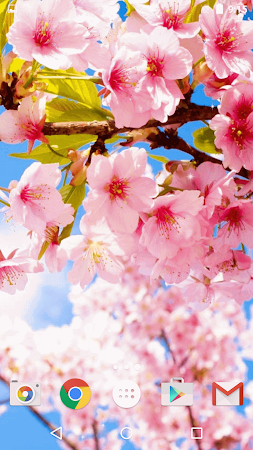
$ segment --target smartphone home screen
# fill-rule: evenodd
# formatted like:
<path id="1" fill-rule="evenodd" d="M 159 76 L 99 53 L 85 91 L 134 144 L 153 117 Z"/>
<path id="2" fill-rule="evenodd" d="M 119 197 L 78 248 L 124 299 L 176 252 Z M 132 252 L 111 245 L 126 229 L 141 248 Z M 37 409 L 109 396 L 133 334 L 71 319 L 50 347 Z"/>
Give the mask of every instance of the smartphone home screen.
<path id="1" fill-rule="evenodd" d="M 253 449 L 253 269 L 252 260 L 253 238 L 253 0 L 124 0 L 2 0 L 0 4 L 0 289 L 0 447 L 9 450 L 247 450 Z"/>

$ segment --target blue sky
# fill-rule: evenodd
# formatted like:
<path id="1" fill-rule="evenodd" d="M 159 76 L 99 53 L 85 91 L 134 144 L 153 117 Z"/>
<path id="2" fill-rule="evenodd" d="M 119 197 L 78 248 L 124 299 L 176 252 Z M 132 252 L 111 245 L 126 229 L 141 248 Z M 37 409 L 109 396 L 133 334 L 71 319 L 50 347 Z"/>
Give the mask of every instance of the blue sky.
<path id="1" fill-rule="evenodd" d="M 26 408 L 20 407 L 8 407 L 7 412 L 0 416 L 0 423 L 1 437 L 0 435 L 1 448 L 12 450 L 46 450 L 56 450 L 60 448 L 56 439 L 51 436 L 49 430 L 36 419 Z M 60 286 L 56 284 L 56 279 L 61 276 L 57 274 L 47 274 L 47 277 L 40 289 L 40 295 L 33 298 L 33 302 L 25 311 L 24 319 L 31 325 L 34 330 L 45 328 L 50 325 L 60 326 L 64 324 L 69 324 L 72 318 L 72 307 L 68 299 L 68 284 Z M 0 164 L 1 170 L 0 181 L 0 185 L 7 187 L 10 181 L 14 179 L 19 179 L 25 169 L 32 162 L 19 159 L 11 158 L 7 155 L 12 152 L 24 152 L 27 148 L 27 143 L 21 144 L 14 147 L 6 144 L 0 143 Z M 203 125 L 201 122 L 189 123 L 180 129 L 180 135 L 193 145 L 192 132 Z M 154 153 L 168 157 L 170 159 L 189 159 L 188 155 L 176 150 L 167 150 L 157 149 Z M 202 88 L 198 86 L 192 100 L 200 104 L 210 105 L 214 102 L 210 99 L 205 97 Z M 61 425 L 58 413 L 50 413 L 45 416 L 57 426 Z M 0 401 L 8 398 L 10 390 L 0 383 Z M 152 166 L 155 173 L 163 168 L 160 163 L 151 159 L 149 161 Z M 248 370 L 248 379 L 253 379 L 253 362 L 247 362 Z M 250 315 L 250 306 L 253 302 L 246 302 L 244 306 L 245 314 L 249 320 Z M 15 299 L 10 298 L 10 302 L 13 302 L 13 309 L 15 309 Z M 125 444 L 125 450 L 130 450 L 131 445 Z M 120 1 L 122 9 L 120 13 L 124 13 L 124 5 Z M 63 273 L 66 278 L 67 267 Z M 75 228 L 76 233 L 79 231 Z"/>

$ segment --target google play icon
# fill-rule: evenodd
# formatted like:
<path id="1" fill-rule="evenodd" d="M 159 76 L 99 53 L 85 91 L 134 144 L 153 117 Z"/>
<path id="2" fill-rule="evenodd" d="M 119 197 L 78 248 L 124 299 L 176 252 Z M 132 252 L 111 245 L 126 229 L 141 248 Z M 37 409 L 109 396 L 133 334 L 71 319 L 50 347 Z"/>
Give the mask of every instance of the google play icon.
<path id="1" fill-rule="evenodd" d="M 170 387 L 170 403 L 177 400 L 178 399 L 185 395 L 186 394 L 182 392 L 175 388 L 171 386 Z"/>
<path id="2" fill-rule="evenodd" d="M 183 379 L 184 378 L 180 378 L 181 382 L 177 382 L 172 379 L 170 383 L 167 382 L 161 383 L 161 406 L 189 406 L 193 405 L 193 383 L 185 383 Z"/>

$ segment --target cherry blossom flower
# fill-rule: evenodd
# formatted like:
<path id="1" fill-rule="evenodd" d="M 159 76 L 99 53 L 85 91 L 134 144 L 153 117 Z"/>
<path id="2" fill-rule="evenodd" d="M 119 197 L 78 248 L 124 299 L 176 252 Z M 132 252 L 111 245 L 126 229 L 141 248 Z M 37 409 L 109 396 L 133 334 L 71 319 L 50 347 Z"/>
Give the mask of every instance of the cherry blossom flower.
<path id="1" fill-rule="evenodd" d="M 201 239 L 201 227 L 197 216 L 203 205 L 203 197 L 200 197 L 200 191 L 183 191 L 175 194 L 159 197 L 155 200 L 154 205 L 147 216 L 146 221 L 142 229 L 142 234 L 140 240 L 141 245 L 148 248 L 151 254 L 161 259 L 172 258 L 178 253 L 179 249 L 190 246 L 195 242 Z"/>
<path id="2" fill-rule="evenodd" d="M 17 250 L 15 250 L 6 258 L 4 258 L 3 254 L 0 250 L 0 290 L 6 292 L 10 294 L 15 294 L 16 290 L 24 290 L 26 284 L 28 280 L 27 273 L 36 273 L 44 271 L 43 265 L 37 261 L 29 257 L 21 256 L 17 253 Z"/>
<path id="3" fill-rule="evenodd" d="M 3 142 L 14 144 L 20 143 L 28 139 L 28 154 L 30 153 L 35 141 L 39 140 L 47 144 L 49 143 L 48 139 L 44 135 L 42 131 L 46 117 L 45 110 L 46 100 L 46 96 L 41 96 L 34 101 L 31 96 L 23 99 L 18 110 L 12 110 L 4 111 L 0 116 L 0 137 Z"/>
<path id="4" fill-rule="evenodd" d="M 240 200 L 230 203 L 229 206 L 219 215 L 219 222 L 221 227 L 218 232 L 218 237 L 216 241 L 219 243 L 219 249 L 224 245 L 232 247 L 237 247 L 241 243 L 242 243 L 251 248 L 253 248 L 253 205 L 251 200 Z"/>
<path id="5" fill-rule="evenodd" d="M 150 116 L 164 123 L 167 119 L 167 116 L 174 114 L 176 107 L 184 96 L 180 90 L 175 80 L 184 78 L 188 75 L 192 68 L 192 57 L 189 51 L 181 47 L 178 39 L 175 33 L 172 29 L 168 30 L 166 28 L 158 26 L 150 34 L 128 33 L 122 38 L 122 42 L 126 44 L 131 49 L 136 51 L 137 49 L 141 51 L 142 57 L 145 62 L 145 71 L 140 81 L 141 93 L 146 92 L 150 94 L 150 101 L 142 108 L 149 109 Z"/>
<path id="6" fill-rule="evenodd" d="M 70 204 L 61 203 L 62 210 L 57 217 L 53 221 L 47 222 L 43 233 L 39 234 L 32 232 L 31 235 L 32 241 L 29 250 L 30 253 L 33 258 L 39 258 L 40 252 L 42 248 L 43 244 L 47 246 L 45 254 L 45 260 L 48 270 L 52 273 L 56 272 L 60 272 L 65 266 L 67 262 L 67 256 L 65 252 L 60 245 L 59 239 L 60 227 L 65 227 L 73 222 L 75 210 Z"/>
<path id="7" fill-rule="evenodd" d="M 66 253 L 69 259 L 74 261 L 73 269 L 69 273 L 68 278 L 71 283 L 76 284 L 80 282 L 81 287 L 83 288 L 92 281 L 96 273 L 102 278 L 112 283 L 118 283 L 120 280 L 124 271 L 124 266 L 117 256 L 122 256 L 126 253 L 122 247 L 125 238 L 118 239 L 110 230 L 105 221 L 101 221 L 91 225 L 85 216 L 81 219 L 80 226 L 81 235 L 72 236 L 67 238 L 62 241 L 61 247 Z"/>
<path id="8" fill-rule="evenodd" d="M 247 84 L 244 83 L 233 86 L 223 94 L 218 114 L 210 121 L 210 128 L 215 130 L 215 145 L 223 150 L 224 158 L 224 167 L 229 167 L 239 172 L 242 166 L 249 170 L 253 169 L 252 153 L 253 137 L 253 112 L 252 108 L 253 94 L 253 84 L 249 83 Z"/>
<path id="9" fill-rule="evenodd" d="M 41 64 L 52 69 L 66 68 L 70 67 L 71 63 L 68 57 L 82 52 L 88 44 L 87 40 L 89 33 L 82 25 L 77 23 L 76 18 L 76 11 L 73 2 L 69 0 L 19 0 L 15 6 L 14 21 L 7 35 L 9 43 L 13 46 L 13 50 L 19 57 L 29 61 L 35 60 Z"/>
<path id="10" fill-rule="evenodd" d="M 64 207 L 63 201 L 61 195 L 56 188 L 60 181 L 61 177 L 61 172 L 58 167 L 58 163 L 52 164 L 43 164 L 36 162 L 25 170 L 20 180 L 15 187 L 11 190 L 9 198 L 10 208 L 10 213 L 13 219 L 27 228 L 40 234 L 44 232 L 47 223 L 56 220 L 61 213 Z"/>
<path id="11" fill-rule="evenodd" d="M 222 79 L 218 78 L 214 73 L 204 82 L 205 88 L 205 94 L 210 97 L 214 99 L 220 99 L 225 92 L 230 88 L 232 84 L 239 76 L 238 74 L 234 73 L 233 73 L 226 78 L 222 78 Z"/>
<path id="12" fill-rule="evenodd" d="M 120 128 L 124 126 L 128 126 L 139 127 L 146 123 L 149 118 L 149 113 L 146 109 L 146 103 L 150 96 L 142 93 L 139 86 L 139 81 L 142 75 L 142 67 L 146 65 L 142 58 L 139 50 L 133 52 L 126 48 L 126 46 L 122 46 L 116 53 L 112 59 L 109 67 L 102 71 L 102 77 L 105 88 L 100 91 L 100 95 L 104 94 L 103 104 L 110 107 L 115 117 L 116 126 Z"/>
<path id="13" fill-rule="evenodd" d="M 178 165 L 177 169 L 172 176 L 171 186 L 181 189 L 194 190 L 200 190 L 204 198 L 204 205 L 202 211 L 209 220 L 212 216 L 216 207 L 220 205 L 224 196 L 233 199 L 234 197 L 235 184 L 233 180 L 234 171 L 227 174 L 221 165 L 216 164 L 206 161 L 201 164 L 196 168 L 190 167 L 186 170 L 183 169 L 182 164 Z"/>
<path id="14" fill-rule="evenodd" d="M 232 13 L 227 9 L 222 16 L 216 13 L 216 8 L 213 9 L 208 6 L 203 6 L 199 19 L 201 29 L 204 34 L 205 41 L 204 46 L 204 50 L 206 61 L 210 69 L 214 71 L 218 78 L 227 78 L 231 72 L 243 75 L 249 76 L 253 68 L 253 56 L 251 51 L 253 38 L 253 31 L 251 23 L 246 21 L 242 21 L 242 18 Z"/>
<path id="15" fill-rule="evenodd" d="M 123 151 L 114 158 L 109 159 L 103 156 L 93 156 L 91 164 L 87 171 L 87 179 L 91 190 L 83 203 L 87 212 L 91 217 L 93 222 L 103 217 L 105 217 L 111 229 L 118 232 L 131 233 L 135 231 L 138 225 L 139 217 L 139 212 L 148 210 L 153 203 L 152 197 L 156 195 L 156 185 L 154 181 L 147 177 L 143 176 L 147 162 L 147 155 L 145 150 L 134 147 Z"/>
<path id="16" fill-rule="evenodd" d="M 146 2 L 140 2 L 134 3 L 137 12 L 151 25 L 155 27 L 162 26 L 168 29 L 173 29 L 177 33 L 178 37 L 183 38 L 191 38 L 196 35 L 199 31 L 199 22 L 185 23 L 187 16 L 190 11 L 191 7 L 191 0 L 155 0 L 147 4 L 141 4 Z"/>
<path id="17" fill-rule="evenodd" d="M 73 2 L 77 12 L 77 20 L 83 23 L 83 22 L 89 24 L 89 30 L 91 34 L 101 38 L 107 34 L 110 29 L 110 24 L 117 18 L 117 14 L 119 9 L 119 5 L 117 0 L 109 0 L 105 3 L 98 0 L 73 0 Z"/>

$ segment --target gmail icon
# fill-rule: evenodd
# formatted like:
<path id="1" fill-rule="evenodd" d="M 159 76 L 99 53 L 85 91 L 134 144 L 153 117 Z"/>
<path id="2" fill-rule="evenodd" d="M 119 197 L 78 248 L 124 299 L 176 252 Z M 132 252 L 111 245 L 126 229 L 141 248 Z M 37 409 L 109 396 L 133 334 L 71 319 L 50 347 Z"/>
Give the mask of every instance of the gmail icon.
<path id="1" fill-rule="evenodd" d="M 238 406 L 243 405 L 243 382 L 212 382 L 212 404 L 218 406 Z"/>

